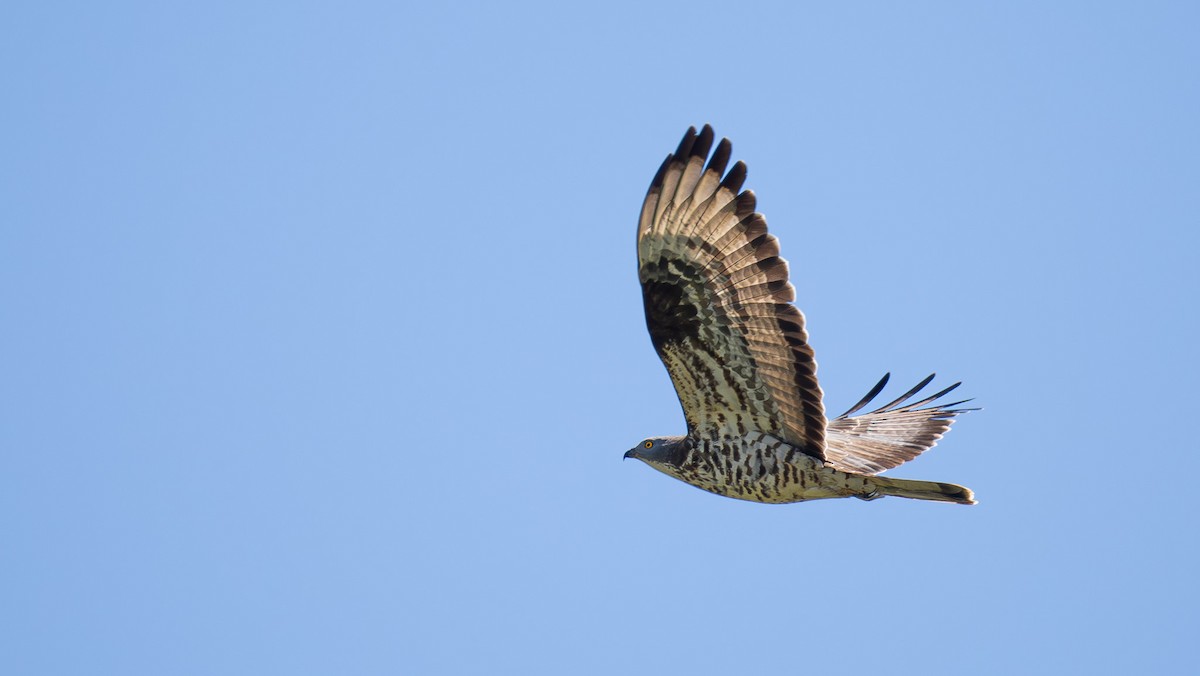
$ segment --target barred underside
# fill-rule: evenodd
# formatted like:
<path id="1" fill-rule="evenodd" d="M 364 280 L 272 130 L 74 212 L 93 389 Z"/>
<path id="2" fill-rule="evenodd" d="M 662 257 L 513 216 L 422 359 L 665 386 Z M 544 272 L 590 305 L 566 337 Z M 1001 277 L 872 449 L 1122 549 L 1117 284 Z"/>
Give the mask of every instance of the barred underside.
<path id="1" fill-rule="evenodd" d="M 826 465 L 820 460 L 773 436 L 757 432 L 738 436 L 724 436 L 718 439 L 701 439 L 696 441 L 681 464 L 651 463 L 656 469 L 698 488 L 723 496 L 755 502 L 780 504 L 839 497 L 869 497 L 872 491 L 871 478 L 842 472 Z"/>

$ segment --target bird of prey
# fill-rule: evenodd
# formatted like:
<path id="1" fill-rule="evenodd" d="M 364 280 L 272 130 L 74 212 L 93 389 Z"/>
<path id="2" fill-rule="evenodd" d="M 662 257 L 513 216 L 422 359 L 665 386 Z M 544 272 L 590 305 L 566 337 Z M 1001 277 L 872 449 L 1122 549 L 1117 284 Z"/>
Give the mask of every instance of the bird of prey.
<path id="1" fill-rule="evenodd" d="M 674 153 L 667 156 L 651 183 L 641 211 L 637 240 L 639 274 L 650 337 L 674 384 L 687 424 L 687 435 L 647 438 L 625 454 L 681 481 L 719 495 L 761 503 L 787 503 L 826 498 L 853 497 L 868 500 L 890 496 L 968 504 L 976 502 L 969 488 L 946 483 L 881 477 L 877 474 L 914 458 L 941 439 L 966 402 L 937 403 L 960 383 L 910 402 L 933 378 L 932 374 L 901 397 L 875 410 L 855 416 L 886 386 L 888 374 L 845 414 L 827 420 L 802 313 L 791 302 L 796 298 L 777 239 L 769 234 L 752 190 L 741 191 L 747 172 L 741 161 L 726 171 L 732 148 L 728 139 L 722 139 L 711 156 L 714 132 L 708 124 L 698 133 L 690 127 Z"/>

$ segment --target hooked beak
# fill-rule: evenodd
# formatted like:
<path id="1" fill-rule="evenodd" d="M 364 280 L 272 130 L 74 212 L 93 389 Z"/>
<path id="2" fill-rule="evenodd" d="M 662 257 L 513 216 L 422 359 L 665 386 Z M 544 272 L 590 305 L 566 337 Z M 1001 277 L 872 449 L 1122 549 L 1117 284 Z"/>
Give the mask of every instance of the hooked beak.
<path id="1" fill-rule="evenodd" d="M 636 449 L 631 449 L 624 454 L 623 459 L 636 458 Z"/>

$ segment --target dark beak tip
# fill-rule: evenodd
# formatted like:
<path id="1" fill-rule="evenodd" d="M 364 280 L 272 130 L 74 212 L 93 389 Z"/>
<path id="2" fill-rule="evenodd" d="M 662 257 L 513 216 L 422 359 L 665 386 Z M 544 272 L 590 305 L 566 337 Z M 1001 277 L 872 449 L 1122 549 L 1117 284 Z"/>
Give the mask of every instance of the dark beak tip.
<path id="1" fill-rule="evenodd" d="M 632 457 L 635 457 L 635 451 L 633 450 L 629 450 L 624 454 L 623 459 L 628 459 Z"/>

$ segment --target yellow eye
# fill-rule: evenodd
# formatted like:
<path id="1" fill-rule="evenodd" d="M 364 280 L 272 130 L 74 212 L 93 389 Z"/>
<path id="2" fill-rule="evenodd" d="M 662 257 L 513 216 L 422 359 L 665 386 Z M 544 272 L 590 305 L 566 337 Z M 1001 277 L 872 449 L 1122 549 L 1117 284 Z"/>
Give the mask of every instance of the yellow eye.
<path id="1" fill-rule="evenodd" d="M 644 444 L 645 449 L 649 449 L 653 447 L 653 442 L 648 440 Z"/>

